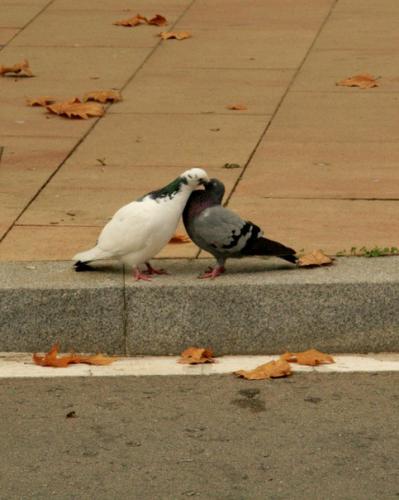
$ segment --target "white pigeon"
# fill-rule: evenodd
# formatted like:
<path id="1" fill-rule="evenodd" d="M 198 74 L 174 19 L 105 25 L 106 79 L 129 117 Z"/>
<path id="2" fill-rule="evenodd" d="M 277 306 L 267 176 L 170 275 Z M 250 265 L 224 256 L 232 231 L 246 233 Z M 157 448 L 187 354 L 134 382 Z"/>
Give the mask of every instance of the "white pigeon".
<path id="1" fill-rule="evenodd" d="M 164 274 L 166 271 L 154 269 L 149 262 L 169 241 L 175 232 L 183 210 L 191 193 L 195 188 L 208 182 L 209 180 L 206 172 L 200 168 L 193 168 L 184 172 L 170 183 L 161 189 L 151 192 L 139 199 L 120 208 L 102 230 L 95 247 L 86 251 L 76 254 L 74 258 L 76 271 L 89 270 L 87 263 L 98 260 L 111 259 L 117 259 L 126 264 L 133 267 L 133 273 L 136 279 L 149 280 L 148 274 Z M 139 270 L 139 264 L 145 264 L 147 268 L 146 275 Z"/>

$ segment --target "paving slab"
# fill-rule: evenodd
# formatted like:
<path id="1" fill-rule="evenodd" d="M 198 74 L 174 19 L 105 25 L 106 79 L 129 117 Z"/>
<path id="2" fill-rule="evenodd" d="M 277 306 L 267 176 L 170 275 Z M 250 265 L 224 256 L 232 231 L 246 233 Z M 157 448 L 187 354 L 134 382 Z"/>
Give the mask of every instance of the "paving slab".
<path id="1" fill-rule="evenodd" d="M 266 236 L 279 241 L 299 251 L 303 249 L 307 252 L 319 248 L 332 255 L 344 250 L 349 251 L 353 247 L 399 247 L 398 201 L 380 200 L 369 201 L 361 200 L 307 199 L 282 199 L 264 198 L 252 196 L 241 196 L 239 187 L 229 203 L 229 207 L 239 213 L 242 217 L 259 225 L 264 231 Z"/>
<path id="2" fill-rule="evenodd" d="M 397 167 L 399 160 L 399 146 L 397 142 L 350 143 L 344 142 L 273 142 L 268 139 L 266 134 L 245 172 L 237 190 L 237 195 L 279 198 L 299 198 L 370 199 L 399 199 L 399 172 Z"/>
<path id="3" fill-rule="evenodd" d="M 139 48 L 85 47 L 63 47 L 61 51 L 59 47 L 16 47 L 11 45 L 3 49 L 0 55 L 0 60 L 5 63 L 13 64 L 27 58 L 36 78 L 12 79 L 3 82 L 5 95 L 16 104 L 24 106 L 26 97 L 50 96 L 60 100 L 66 100 L 75 97 L 82 97 L 84 93 L 94 90 L 113 88 L 120 89 L 141 65 L 151 49 Z"/>
<path id="4" fill-rule="evenodd" d="M 162 28 L 155 26 L 145 25 L 130 29 L 126 27 L 113 25 L 113 22 L 129 16 L 129 12 L 106 11 L 89 9 L 83 10 L 57 10 L 47 10 L 36 19 L 35 23 L 26 27 L 13 42 L 13 46 L 72 47 L 117 47 L 140 48 L 153 47 L 161 41 L 158 35 Z M 175 16 L 169 15 L 171 23 L 177 19 L 181 12 L 176 12 Z"/>
<path id="5" fill-rule="evenodd" d="M 243 70 L 238 71 L 231 69 L 192 69 L 188 71 L 184 69 L 168 68 L 163 65 L 158 69 L 153 68 L 141 70 L 135 79 L 129 83 L 123 93 L 125 100 L 123 104 L 110 110 L 110 112 L 161 113 L 173 113 L 177 111 L 181 113 L 208 113 L 229 114 L 233 113 L 270 115 L 274 112 L 282 97 L 293 75 L 293 70 Z M 234 104 L 244 104 L 248 110 L 238 111 L 227 110 L 227 106 Z M 176 80 L 178 84 L 178 92 L 176 92 Z"/>
<path id="6" fill-rule="evenodd" d="M 351 7 L 344 11 L 337 10 L 333 12 L 328 22 L 320 34 L 315 44 L 315 49 L 348 49 L 352 50 L 357 49 L 388 49 L 395 50 L 399 42 L 399 34 L 396 28 L 396 19 L 399 13 L 398 3 L 394 8 L 387 10 L 374 9 L 372 8 L 366 10 L 358 11 L 352 6 L 356 4 L 353 2 Z M 355 2 L 360 5 L 362 2 Z"/>
<path id="7" fill-rule="evenodd" d="M 197 28 L 206 26 L 214 29 L 227 28 L 256 28 L 268 31 L 283 29 L 289 29 L 293 32 L 304 30 L 318 30 L 321 24 L 334 4 L 334 0 L 321 0 L 316 2 L 312 0 L 304 0 L 300 4 L 294 0 L 268 0 L 267 5 L 261 0 L 249 0 L 244 3 L 239 0 L 231 0 L 227 3 L 222 0 L 201 0 L 194 3 L 187 11 L 179 23 L 190 25 Z"/>
<path id="8" fill-rule="evenodd" d="M 1 137 L 0 141 L 3 148 L 0 172 L 0 194 L 2 202 L 2 209 L 0 214 L 1 236 L 15 220 L 26 206 L 37 193 L 67 155 L 75 143 L 74 139 L 61 138 L 56 141 L 46 138 Z"/>
<path id="9" fill-rule="evenodd" d="M 301 69 L 293 85 L 292 90 L 309 92 L 314 91 L 338 92 L 347 94 L 360 92 L 377 94 L 387 92 L 399 92 L 399 77 L 397 69 L 399 65 L 399 55 L 395 49 L 377 49 L 359 50 L 343 49 L 339 50 L 329 49 L 321 50 L 315 48 L 309 55 Z M 351 76 L 366 73 L 372 74 L 378 81 L 379 86 L 368 89 L 360 89 L 356 87 L 346 87 L 335 85 L 340 81 Z"/>
<path id="10" fill-rule="evenodd" d="M 280 109 L 268 131 L 267 138 L 272 141 L 303 142 L 348 142 L 352 143 L 367 142 L 393 142 L 399 140 L 399 115 L 396 110 L 399 102 L 399 95 L 394 93 L 375 94 L 369 93 L 340 93 L 314 92 L 310 93 L 298 92 L 290 92 L 286 97 Z"/>
<path id="11" fill-rule="evenodd" d="M 229 262 L 227 274 L 215 281 L 199 280 L 195 277 L 206 267 L 209 261 L 166 260 L 156 263 L 173 274 L 154 279 L 151 283 L 136 282 L 127 273 L 124 286 L 122 269 L 98 263 L 98 272 L 74 273 L 70 263 L 0 263 L 0 293 L 3 314 L 0 329 L 0 351 L 28 351 L 46 350 L 53 341 L 59 340 L 66 349 L 72 347 L 78 351 L 104 351 L 114 353 L 167 355 L 177 354 L 190 345 L 209 345 L 219 354 L 247 354 L 278 353 L 285 350 L 298 351 L 312 347 L 331 352 L 369 352 L 398 351 L 399 313 L 396 306 L 399 289 L 399 269 L 397 256 L 383 259 L 340 258 L 333 267 L 305 270 L 275 259 L 249 259 Z"/>
<path id="12" fill-rule="evenodd" d="M 95 133 L 90 134 L 74 153 L 73 160 L 82 167 L 100 164 L 95 160 L 100 158 L 115 166 L 133 165 L 159 167 L 170 166 L 177 167 L 183 171 L 190 167 L 219 168 L 227 163 L 245 164 L 268 122 L 268 118 L 263 116 L 227 115 L 216 115 L 210 114 L 202 115 L 180 114 L 178 116 L 166 114 L 155 114 L 149 115 L 112 113 L 104 116 L 95 128 Z"/>
<path id="13" fill-rule="evenodd" d="M 18 221 L 21 225 L 47 225 L 51 224 L 70 225 L 103 226 L 120 207 L 137 199 L 149 192 L 166 185 L 183 172 L 175 167 L 153 167 L 101 165 L 92 166 L 82 168 L 72 157 L 61 169 L 53 179 L 48 187 L 42 191 Z M 209 176 L 220 178 L 225 183 L 227 192 L 231 191 L 242 169 L 227 169 L 220 167 L 207 169 Z"/>
<path id="14" fill-rule="evenodd" d="M 0 27 L 17 28 L 22 28 L 44 8 L 49 2 L 49 0 L 45 0 L 37 2 L 22 2 L 24 3 L 6 1 L 1 3 L 0 8 Z"/>
<path id="15" fill-rule="evenodd" d="M 15 28 L 6 28 L 0 27 L 0 48 L 8 43 L 19 31 L 19 29 Z"/>
<path id="16" fill-rule="evenodd" d="M 48 11 L 59 10 L 69 10 L 78 11 L 87 10 L 88 6 L 94 10 L 117 11 L 123 16 L 127 18 L 139 14 L 149 17 L 158 13 L 165 16 L 170 21 L 169 15 L 177 12 L 181 12 L 191 5 L 192 0 L 135 0 L 133 5 L 126 2 L 126 0 L 86 0 L 86 3 L 79 0 L 54 0 L 48 8 Z"/>
<path id="17" fill-rule="evenodd" d="M 315 36 L 315 32 L 306 30 L 302 32 L 290 29 L 270 30 L 249 27 L 239 28 L 228 28 L 220 27 L 213 29 L 196 28 L 182 21 L 177 25 L 176 29 L 192 33 L 193 37 L 182 41 L 171 40 L 163 42 L 151 58 L 151 64 L 155 67 L 174 67 L 178 69 L 205 68 L 246 69 L 294 69 L 298 67 L 305 56 Z"/>

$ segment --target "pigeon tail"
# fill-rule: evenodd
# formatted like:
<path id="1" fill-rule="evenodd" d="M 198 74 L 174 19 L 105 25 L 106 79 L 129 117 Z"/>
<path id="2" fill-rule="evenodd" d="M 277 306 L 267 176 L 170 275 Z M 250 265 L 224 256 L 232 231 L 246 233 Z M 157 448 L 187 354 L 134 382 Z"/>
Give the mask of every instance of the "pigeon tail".
<path id="1" fill-rule="evenodd" d="M 90 262 L 95 260 L 99 260 L 109 258 L 112 256 L 110 254 L 102 250 L 97 246 L 91 249 L 79 253 L 74 256 L 73 259 L 74 261 L 82 263 L 82 264 Z"/>
<path id="2" fill-rule="evenodd" d="M 297 258 L 295 254 L 295 250 L 284 245 L 280 243 L 263 237 L 261 237 L 251 242 L 249 247 L 243 249 L 243 254 L 250 256 L 259 256 L 263 255 L 276 256 L 294 264 L 297 262 Z"/>

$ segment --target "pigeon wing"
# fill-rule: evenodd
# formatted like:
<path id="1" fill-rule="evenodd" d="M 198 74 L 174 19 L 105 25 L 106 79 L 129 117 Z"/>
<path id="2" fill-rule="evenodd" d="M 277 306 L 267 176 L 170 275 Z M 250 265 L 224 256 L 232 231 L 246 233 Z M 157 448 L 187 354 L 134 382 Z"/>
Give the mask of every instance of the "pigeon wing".
<path id="1" fill-rule="evenodd" d="M 220 206 L 213 206 L 202 211 L 200 215 L 196 217 L 193 223 L 193 231 L 194 241 L 202 248 L 207 249 L 210 253 L 225 254 L 236 254 L 241 252 L 251 240 L 258 238 L 262 234 L 260 228 L 250 222 L 244 220 L 239 216 L 230 210 Z"/>
<path id="2" fill-rule="evenodd" d="M 151 206 L 143 201 L 136 201 L 124 206 L 116 212 L 110 221 L 104 227 L 99 237 L 97 245 L 100 249 L 111 254 L 116 257 L 120 257 L 127 254 L 140 251 L 145 248 L 153 231 L 154 222 L 151 216 Z"/>

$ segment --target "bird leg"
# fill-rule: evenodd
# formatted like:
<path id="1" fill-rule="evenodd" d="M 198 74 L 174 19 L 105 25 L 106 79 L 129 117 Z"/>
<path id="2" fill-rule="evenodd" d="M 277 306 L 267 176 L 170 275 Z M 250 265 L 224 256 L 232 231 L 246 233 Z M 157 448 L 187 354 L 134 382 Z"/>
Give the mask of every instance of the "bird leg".
<path id="1" fill-rule="evenodd" d="M 139 268 L 137 266 L 133 268 L 133 275 L 136 281 L 142 280 L 147 281 L 151 281 L 151 278 L 146 274 L 141 272 Z"/>
<path id="2" fill-rule="evenodd" d="M 226 271 L 224 265 L 217 264 L 214 268 L 210 268 L 205 272 L 201 275 L 200 274 L 199 279 L 206 279 L 208 278 L 213 279 L 219 276 Z"/>
<path id="3" fill-rule="evenodd" d="M 165 275 L 169 274 L 166 270 L 153 268 L 149 262 L 146 262 L 145 264 L 147 268 L 147 270 L 143 272 L 148 275 Z"/>

